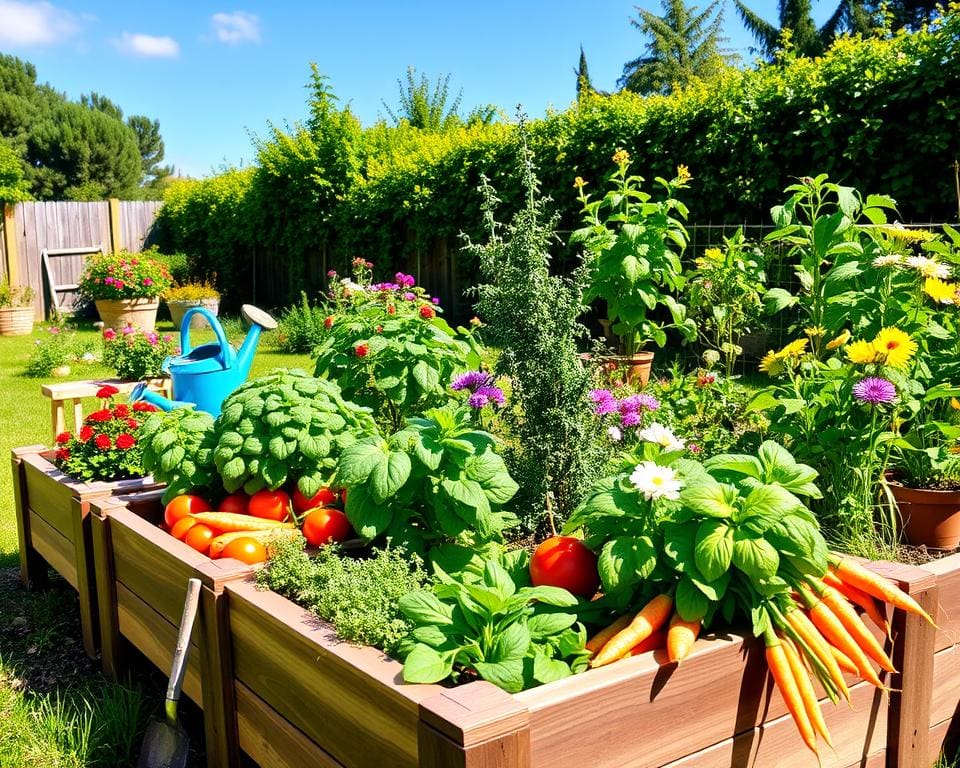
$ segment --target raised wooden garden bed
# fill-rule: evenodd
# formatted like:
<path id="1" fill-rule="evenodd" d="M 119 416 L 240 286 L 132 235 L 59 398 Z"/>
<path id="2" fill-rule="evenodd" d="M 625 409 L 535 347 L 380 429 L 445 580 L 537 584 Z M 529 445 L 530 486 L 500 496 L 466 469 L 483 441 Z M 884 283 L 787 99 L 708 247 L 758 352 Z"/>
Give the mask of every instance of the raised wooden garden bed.
<path id="1" fill-rule="evenodd" d="M 164 670 L 169 663 L 187 578 L 197 574 L 205 581 L 204 595 L 185 692 L 204 708 L 211 765 L 235 765 L 241 751 L 262 766 L 419 766 L 451 768 L 473 766 L 573 768 L 615 766 L 810 766 L 815 763 L 766 675 L 762 650 L 753 639 L 734 635 L 701 639 L 692 655 L 680 667 L 662 666 L 650 656 L 641 656 L 511 696 L 483 681 L 456 687 L 402 684 L 401 665 L 373 649 L 340 642 L 330 628 L 289 600 L 254 586 L 250 568 L 231 561 L 210 561 L 155 527 L 162 514 L 157 493 L 101 500 L 95 504 L 93 522 L 106 670 L 115 672 L 128 641 Z M 894 661 L 903 672 L 887 682 L 896 691 L 887 698 L 864 682 L 852 687 L 853 706 L 823 706 L 838 753 L 822 748 L 825 766 L 930 766 L 950 726 L 960 693 L 960 666 L 953 642 L 960 619 L 960 558 L 949 558 L 921 568 L 877 562 L 873 567 L 896 581 L 929 610 L 939 610 L 941 631 L 898 612 L 894 618 Z"/>
<path id="2" fill-rule="evenodd" d="M 12 453 L 13 486 L 19 543 L 21 580 L 25 586 L 41 586 L 46 580 L 48 564 L 78 591 L 83 645 L 87 654 L 94 658 L 98 648 L 97 603 L 94 582 L 89 517 L 90 503 L 96 499 L 158 487 L 151 478 L 120 481 L 87 483 L 73 479 L 56 468 L 52 462 L 53 451 L 39 445 L 14 449 Z"/>

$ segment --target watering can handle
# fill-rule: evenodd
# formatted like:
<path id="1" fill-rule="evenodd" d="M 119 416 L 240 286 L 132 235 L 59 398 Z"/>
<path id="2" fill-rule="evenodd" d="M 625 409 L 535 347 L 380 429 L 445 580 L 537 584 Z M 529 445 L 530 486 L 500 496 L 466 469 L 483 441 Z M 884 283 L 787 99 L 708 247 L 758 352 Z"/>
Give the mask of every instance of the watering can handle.
<path id="1" fill-rule="evenodd" d="M 215 316 L 207 309 L 203 307 L 197 306 L 187 310 L 182 319 L 180 331 L 181 356 L 187 356 L 192 349 L 190 341 L 190 326 L 193 315 L 198 314 L 202 315 L 213 330 L 221 349 L 220 358 L 225 368 L 233 367 L 234 360 L 234 353 L 225 335 L 222 327 Z"/>

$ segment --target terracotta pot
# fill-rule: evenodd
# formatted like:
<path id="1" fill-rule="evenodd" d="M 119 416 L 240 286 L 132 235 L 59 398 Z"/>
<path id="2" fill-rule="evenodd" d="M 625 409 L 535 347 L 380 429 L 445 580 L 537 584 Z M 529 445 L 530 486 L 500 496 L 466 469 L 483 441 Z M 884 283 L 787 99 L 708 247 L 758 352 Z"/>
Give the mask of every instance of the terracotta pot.
<path id="1" fill-rule="evenodd" d="M 5 336 L 12 336 L 27 335 L 31 333 L 33 329 L 34 319 L 34 311 L 33 307 L 12 307 L 10 308 L 0 308 L 0 335 Z"/>
<path id="2" fill-rule="evenodd" d="M 156 318 L 159 307 L 159 298 L 139 298 L 137 299 L 108 299 L 95 301 L 98 312 L 106 328 L 111 328 L 118 331 L 128 326 L 140 331 L 150 332 L 155 330 Z"/>
<path id="3" fill-rule="evenodd" d="M 174 325 L 176 330 L 180 330 L 184 314 L 192 307 L 201 306 L 210 311 L 214 316 L 218 316 L 219 298 L 206 298 L 197 300 L 171 301 L 166 302 Z M 200 329 L 208 326 L 207 321 L 203 317 L 198 314 L 191 318 L 190 329 Z"/>
<path id="4" fill-rule="evenodd" d="M 905 537 L 910 544 L 939 549 L 954 549 L 960 546 L 960 491 L 917 489 L 906 487 L 896 482 L 891 482 L 889 486 L 897 503 Z"/>
<path id="5" fill-rule="evenodd" d="M 608 359 L 617 363 L 618 367 L 626 369 L 628 383 L 641 387 L 646 386 L 649 380 L 651 370 L 654 357 L 654 352 L 640 352 L 632 355 L 612 356 Z"/>

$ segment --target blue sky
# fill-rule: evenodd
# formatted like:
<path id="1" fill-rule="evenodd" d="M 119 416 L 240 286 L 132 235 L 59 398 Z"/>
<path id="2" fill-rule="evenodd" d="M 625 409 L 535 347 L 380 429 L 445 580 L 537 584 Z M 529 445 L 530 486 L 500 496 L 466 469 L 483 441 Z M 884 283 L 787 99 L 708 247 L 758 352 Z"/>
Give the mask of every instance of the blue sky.
<path id="1" fill-rule="evenodd" d="M 244 3 L 176 0 L 153 2 L 0 0 L 0 50 L 34 62 L 39 78 L 74 98 L 93 90 L 108 96 L 130 114 L 142 114 L 159 119 L 166 146 L 166 160 L 186 175 L 205 176 L 224 164 L 249 163 L 253 157 L 249 133 L 264 133 L 268 124 L 303 119 L 310 60 L 331 78 L 332 87 L 366 125 L 385 112 L 381 100 L 397 104 L 397 81 L 410 65 L 434 79 L 449 73 L 452 92 L 463 91 L 463 108 L 491 102 L 511 114 L 518 103 L 534 118 L 550 108 L 564 109 L 574 97 L 574 71 L 583 44 L 595 86 L 612 91 L 624 63 L 642 52 L 643 36 L 629 24 L 636 3 L 622 0 L 487 0 L 471 2 L 429 0 L 345 2 L 339 1 Z M 730 4 L 725 10 L 727 46 L 750 60 L 751 41 Z M 776 0 L 755 0 L 750 6 L 771 20 L 776 18 Z M 644 7 L 660 12 L 659 1 L 641 0 Z M 830 9 L 820 1 L 817 15 L 826 17 Z"/>

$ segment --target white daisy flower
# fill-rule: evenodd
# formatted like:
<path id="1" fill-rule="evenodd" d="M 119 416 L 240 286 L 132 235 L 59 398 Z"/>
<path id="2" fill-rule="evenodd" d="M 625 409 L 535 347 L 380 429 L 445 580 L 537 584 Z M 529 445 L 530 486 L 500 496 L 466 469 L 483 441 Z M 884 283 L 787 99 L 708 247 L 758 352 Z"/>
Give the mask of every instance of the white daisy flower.
<path id="1" fill-rule="evenodd" d="M 872 263 L 874 267 L 881 268 L 889 267 L 899 265 L 903 257 L 901 254 L 884 254 L 873 259 Z"/>
<path id="2" fill-rule="evenodd" d="M 678 500 L 682 484 L 671 468 L 661 466 L 651 461 L 644 461 L 636 466 L 629 479 L 633 484 L 643 495 L 646 500 L 656 500 L 662 498 L 670 500 Z"/>
<path id="3" fill-rule="evenodd" d="M 940 263 L 933 259 L 920 255 L 911 256 L 906 259 L 906 265 L 916 270 L 924 277 L 944 280 L 950 278 L 950 269 L 948 265 Z"/>
<path id="4" fill-rule="evenodd" d="M 612 441 L 619 442 L 622 438 L 622 434 L 620 428 L 616 426 L 610 426 L 607 430 L 607 435 Z"/>
<path id="5" fill-rule="evenodd" d="M 679 438 L 668 428 L 656 422 L 654 422 L 644 429 L 638 432 L 639 439 L 643 441 L 658 444 L 668 451 L 680 451 L 684 449 L 685 445 L 685 440 Z"/>

